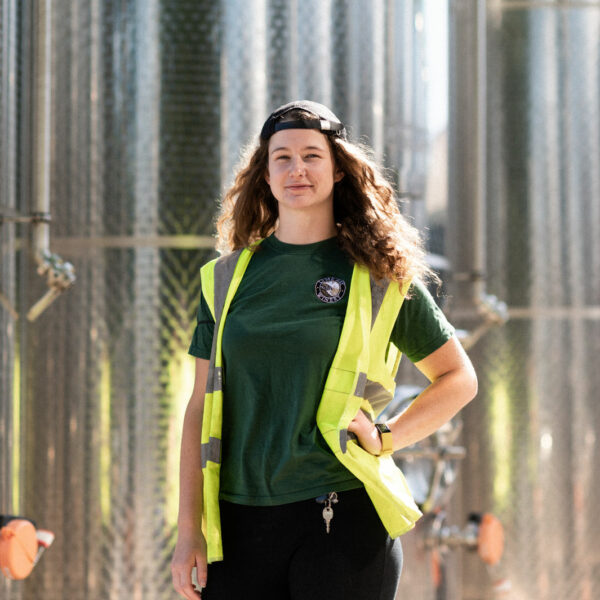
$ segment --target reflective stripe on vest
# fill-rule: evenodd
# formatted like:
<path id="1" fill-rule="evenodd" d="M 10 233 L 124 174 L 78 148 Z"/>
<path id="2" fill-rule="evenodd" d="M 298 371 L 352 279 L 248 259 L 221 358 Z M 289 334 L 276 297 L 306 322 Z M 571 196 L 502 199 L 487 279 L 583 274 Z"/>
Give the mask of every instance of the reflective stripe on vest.
<path id="1" fill-rule="evenodd" d="M 348 431 L 348 425 L 361 408 L 373 419 L 393 397 L 395 385 L 394 378 L 400 359 L 400 352 L 389 340 L 409 284 L 401 290 L 398 285 L 373 281 L 366 268 L 355 265 L 349 290 L 348 304 L 338 347 L 328 374 L 317 414 L 317 425 L 336 457 L 362 482 L 390 536 L 396 537 L 410 529 L 421 515 L 411 495 L 403 475 L 390 456 L 376 457 L 363 450 Z M 253 254 L 252 250 L 244 249 L 210 262 L 201 269 L 203 295 L 215 320 L 215 326 L 204 405 L 202 432 L 202 465 L 204 476 L 204 522 L 208 563 L 223 559 L 219 506 L 219 486 L 221 451 L 222 407 L 222 335 L 227 312 Z"/>

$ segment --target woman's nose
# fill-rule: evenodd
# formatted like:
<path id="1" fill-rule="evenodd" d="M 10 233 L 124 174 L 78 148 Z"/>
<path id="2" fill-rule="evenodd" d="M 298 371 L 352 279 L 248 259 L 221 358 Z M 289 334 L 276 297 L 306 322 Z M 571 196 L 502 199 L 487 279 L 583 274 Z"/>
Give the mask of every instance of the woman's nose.
<path id="1" fill-rule="evenodd" d="M 303 160 L 300 158 L 298 158 L 293 161 L 292 168 L 292 174 L 297 175 L 302 175 L 306 172 L 306 167 Z"/>

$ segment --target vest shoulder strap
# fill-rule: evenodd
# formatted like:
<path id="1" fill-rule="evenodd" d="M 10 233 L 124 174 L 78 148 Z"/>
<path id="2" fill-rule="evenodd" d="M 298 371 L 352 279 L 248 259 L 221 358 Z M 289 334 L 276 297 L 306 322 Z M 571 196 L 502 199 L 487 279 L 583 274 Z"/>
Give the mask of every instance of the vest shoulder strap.
<path id="1" fill-rule="evenodd" d="M 201 285 L 204 298 L 216 323 L 220 320 L 228 289 L 230 284 L 238 261 L 241 254 L 244 250 L 238 250 L 226 255 L 215 259 L 205 264 L 201 269 Z"/>
<path id="2" fill-rule="evenodd" d="M 214 303 L 214 271 L 216 264 L 219 259 L 214 259 L 201 267 L 200 271 L 201 279 L 201 288 L 204 299 L 214 319 L 215 312 Z"/>

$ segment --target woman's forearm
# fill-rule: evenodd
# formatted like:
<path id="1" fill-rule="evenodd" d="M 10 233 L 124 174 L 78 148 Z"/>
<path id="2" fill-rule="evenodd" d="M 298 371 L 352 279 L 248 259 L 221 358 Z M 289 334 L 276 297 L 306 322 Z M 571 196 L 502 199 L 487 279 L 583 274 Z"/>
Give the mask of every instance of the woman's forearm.
<path id="1" fill-rule="evenodd" d="M 453 337 L 437 350 L 416 364 L 419 369 L 432 383 L 423 391 L 404 413 L 389 420 L 387 424 L 392 433 L 394 451 L 415 443 L 432 434 L 451 418 L 477 394 L 477 379 L 472 365 L 457 339 Z M 380 454 L 382 445 L 377 429 L 361 410 L 349 425 L 348 430 L 357 435 L 360 445 L 369 452 L 376 455 Z"/>
<path id="2" fill-rule="evenodd" d="M 208 361 L 203 359 L 196 359 L 196 368 L 194 388 L 186 409 L 183 425 L 180 461 L 180 482 L 178 527 L 185 529 L 190 528 L 199 530 L 202 522 L 203 492 L 203 479 L 201 459 L 201 442 L 202 422 L 204 406 L 204 395 L 208 373 Z"/>
<path id="3" fill-rule="evenodd" d="M 190 401 L 185 414 L 183 427 L 180 462 L 180 481 L 178 527 L 183 528 L 200 528 L 202 519 L 203 493 L 203 477 L 201 465 L 201 427 L 202 413 Z"/>
<path id="4" fill-rule="evenodd" d="M 201 587 L 205 587 L 207 575 L 206 544 L 202 531 L 203 479 L 201 460 L 201 436 L 204 399 L 208 370 L 208 360 L 196 359 L 196 372 L 193 392 L 185 412 L 183 427 L 180 462 L 180 485 L 177 541 L 171 563 L 171 571 L 174 588 L 182 598 L 200 598 L 200 594 L 194 587 L 192 577 L 193 568 L 196 568 L 197 581 Z"/>
<path id="5" fill-rule="evenodd" d="M 449 420 L 465 405 L 474 398 L 477 392 L 477 377 L 469 359 L 457 338 L 454 336 L 436 350 L 414 365 L 432 382 L 415 400 L 404 413 L 391 419 L 388 425 L 392 431 L 394 450 L 411 445 L 433 433 Z"/>
<path id="6" fill-rule="evenodd" d="M 394 451 L 413 444 L 432 434 L 448 421 L 475 396 L 477 389 L 477 382 L 472 368 L 466 367 L 451 371 L 439 377 L 427 387 L 403 413 L 393 418 L 387 423 L 392 433 Z"/>

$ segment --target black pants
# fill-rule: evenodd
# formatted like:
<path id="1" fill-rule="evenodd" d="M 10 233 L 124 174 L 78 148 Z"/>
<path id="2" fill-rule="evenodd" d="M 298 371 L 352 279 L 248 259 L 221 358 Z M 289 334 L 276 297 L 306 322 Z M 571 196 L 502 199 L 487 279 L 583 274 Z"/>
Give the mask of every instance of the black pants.
<path id="1" fill-rule="evenodd" d="M 331 524 L 330 533 L 326 533 L 325 525 L 322 515 L 323 506 L 313 499 L 274 507 L 253 507 L 221 502 L 221 513 L 224 561 L 211 564 L 208 568 L 207 587 L 202 593 L 203 600 L 322 600 L 394 600 L 402 566 L 402 551 L 399 539 L 390 539 L 364 489 L 359 489 L 338 493 L 339 502 L 333 505 L 334 514 Z"/>

